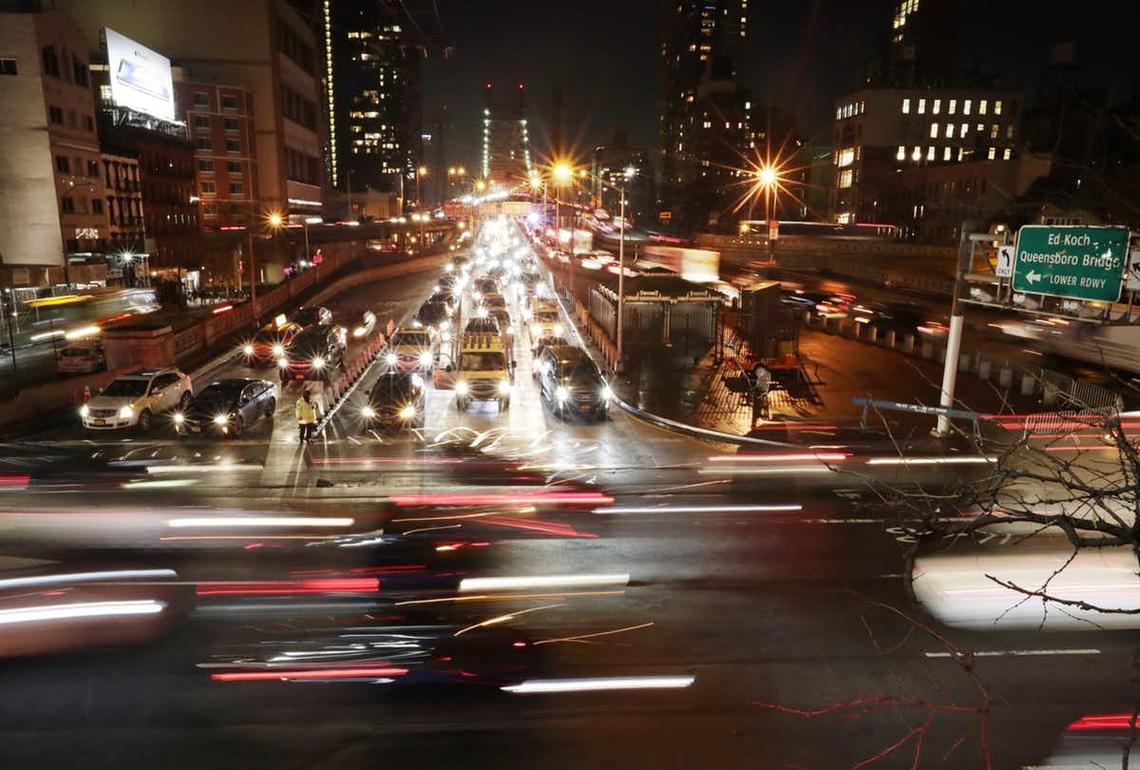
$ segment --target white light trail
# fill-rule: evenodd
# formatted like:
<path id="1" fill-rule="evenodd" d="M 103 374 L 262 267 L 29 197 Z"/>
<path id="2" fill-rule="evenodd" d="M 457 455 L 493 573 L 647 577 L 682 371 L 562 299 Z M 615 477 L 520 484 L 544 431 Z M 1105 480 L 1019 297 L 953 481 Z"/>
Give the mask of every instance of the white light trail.
<path id="1" fill-rule="evenodd" d="M 783 504 L 727 505 L 660 506 L 656 507 L 615 507 L 594 509 L 592 513 L 599 514 L 615 515 L 626 514 L 681 513 L 733 513 L 756 512 L 793 512 L 802 510 L 802 504 Z"/>
<path id="2" fill-rule="evenodd" d="M 691 675 L 672 676 L 621 677 L 550 680 L 527 680 L 517 685 L 502 686 L 500 690 L 520 694 L 582 692 L 648 689 L 674 689 L 687 688 L 694 683 L 695 677 Z"/>
<path id="3" fill-rule="evenodd" d="M 171 519 L 165 523 L 172 528 L 207 528 L 216 527 L 235 528 L 258 527 L 291 527 L 326 528 L 347 527 L 353 525 L 356 520 L 346 517 L 295 517 L 279 516 L 275 517 L 259 516 L 247 517 L 191 517 Z"/>
<path id="4" fill-rule="evenodd" d="M 152 579 L 173 578 L 177 577 L 177 573 L 171 569 L 153 569 L 149 570 L 122 570 L 44 575 L 11 578 L 0 580 L 0 590 L 43 586 L 48 585 L 97 582 Z"/>
<path id="5" fill-rule="evenodd" d="M 258 464 L 217 463 L 219 464 L 193 465 L 153 465 L 147 466 L 147 473 L 154 475 L 188 473 L 208 473 L 242 471 L 262 471 L 262 466 Z"/>
<path id="6" fill-rule="evenodd" d="M 990 456 L 965 456 L 959 457 L 948 456 L 944 457 L 885 457 L 871 458 L 866 461 L 866 465 L 884 466 L 939 465 L 968 464 L 991 464 L 997 462 L 997 458 Z"/>
<path id="7" fill-rule="evenodd" d="M 772 475 L 776 474 L 787 475 L 831 473 L 835 471 L 825 464 L 807 466 L 784 466 L 737 468 L 700 468 L 697 473 L 704 475 Z"/>
<path id="8" fill-rule="evenodd" d="M 1090 655 L 1101 654 L 1100 649 L 1089 648 L 1085 649 L 1049 649 L 1027 650 L 1023 649 L 962 652 L 975 657 L 1002 657 L 1011 656 L 1015 657 L 1030 656 L 1084 655 Z M 952 654 L 948 652 L 925 652 L 924 655 L 928 658 L 951 658 Z"/>
<path id="9" fill-rule="evenodd" d="M 158 614 L 166 607 L 165 603 L 153 600 L 133 600 L 127 601 L 92 602 L 42 606 L 23 607 L 14 609 L 0 610 L 0 625 L 34 622 L 79 619 L 83 618 Z"/>
<path id="10" fill-rule="evenodd" d="M 510 590 L 540 588 L 589 587 L 616 585 L 629 585 L 630 574 L 588 574 L 586 575 L 537 576 L 470 578 L 461 579 L 459 587 L 459 593 L 483 591 Z"/>

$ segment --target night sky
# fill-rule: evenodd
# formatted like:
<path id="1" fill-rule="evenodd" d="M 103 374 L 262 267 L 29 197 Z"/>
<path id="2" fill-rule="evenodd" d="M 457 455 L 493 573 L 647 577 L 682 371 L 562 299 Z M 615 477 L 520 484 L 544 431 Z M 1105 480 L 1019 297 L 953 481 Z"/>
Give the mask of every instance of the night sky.
<path id="1" fill-rule="evenodd" d="M 445 107 L 451 125 L 447 138 L 449 159 L 478 167 L 484 84 L 491 81 L 499 89 L 515 89 L 524 82 L 530 106 L 532 148 L 539 157 L 545 148 L 552 88 L 563 89 L 565 137 L 581 154 L 611 138 L 616 127 L 625 128 L 631 142 L 655 151 L 661 90 L 660 51 L 663 16 L 661 0 L 437 0 L 452 57 L 435 56 L 425 68 L 425 126 Z M 749 31 L 739 68 L 740 79 L 761 103 L 769 91 L 775 104 L 792 113 L 811 142 L 828 145 L 833 100 L 856 83 L 889 21 L 891 0 L 755 0 L 749 16 Z M 1006 0 L 962 0 L 960 63 L 977 62 L 985 73 L 1009 75 L 1032 90 L 1053 40 L 1076 39 L 1084 80 L 1128 90 L 1138 80 L 1137 56 L 1129 39 L 1131 2 L 1069 2 Z"/>

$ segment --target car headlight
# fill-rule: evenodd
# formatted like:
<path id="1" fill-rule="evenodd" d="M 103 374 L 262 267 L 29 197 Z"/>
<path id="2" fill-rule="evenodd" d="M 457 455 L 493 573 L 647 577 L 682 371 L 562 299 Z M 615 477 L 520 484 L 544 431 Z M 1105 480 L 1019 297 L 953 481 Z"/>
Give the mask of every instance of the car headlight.
<path id="1" fill-rule="evenodd" d="M 181 413 L 175 413 L 172 418 L 175 425 L 182 425 L 185 421 L 185 416 Z"/>
<path id="2" fill-rule="evenodd" d="M 388 353 L 385 357 L 385 362 L 389 365 L 396 365 L 398 361 L 398 356 L 394 353 Z"/>
<path id="3" fill-rule="evenodd" d="M 213 417 L 213 424 L 220 426 L 226 425 L 229 421 L 229 418 L 225 415 L 220 414 Z"/>
<path id="4" fill-rule="evenodd" d="M 250 344 L 246 344 L 243 348 L 243 351 L 246 356 L 251 356 L 254 352 L 254 346 Z"/>
<path id="5" fill-rule="evenodd" d="M 411 324 L 413 328 L 421 328 L 422 326 L 422 322 L 418 319 L 413 319 L 413 320 Z"/>
<path id="6" fill-rule="evenodd" d="M 455 385 L 455 390 L 458 395 L 463 396 L 467 395 L 469 391 L 468 385 L 465 381 L 459 380 Z"/>
<path id="7" fill-rule="evenodd" d="M 376 413 L 374 409 L 370 406 L 365 406 L 362 410 L 362 414 L 364 418 L 368 419 L 372 419 L 376 417 Z"/>
<path id="8" fill-rule="evenodd" d="M 561 324 L 555 324 L 552 329 L 553 333 L 553 336 L 557 337 L 561 337 L 563 335 L 564 329 Z"/>
<path id="9" fill-rule="evenodd" d="M 504 395 L 510 394 L 511 390 L 511 383 L 507 380 L 500 380 L 498 386 L 498 390 L 499 394 Z"/>
<path id="10" fill-rule="evenodd" d="M 561 386 L 561 385 L 556 388 L 555 393 L 555 398 L 560 402 L 564 402 L 568 400 L 570 396 L 569 390 L 565 386 Z"/>
<path id="11" fill-rule="evenodd" d="M 614 393 L 611 387 L 605 384 L 601 390 L 601 394 L 602 398 L 608 401 L 614 399 Z"/>
<path id="12" fill-rule="evenodd" d="M 134 416 L 134 411 L 132 407 L 128 405 L 129 406 L 124 406 L 119 410 L 118 417 L 123 418 L 129 419 Z"/>
<path id="13" fill-rule="evenodd" d="M 445 330 L 450 329 L 451 325 L 451 321 L 449 319 L 445 319 L 439 323 L 439 330 Z M 451 312 L 450 308 L 448 312 Z"/>
<path id="14" fill-rule="evenodd" d="M 407 405 L 400 410 L 399 414 L 400 418 L 405 419 L 410 419 L 415 417 L 417 413 L 416 407 L 413 405 Z"/>
<path id="15" fill-rule="evenodd" d="M 432 363 L 432 356 L 430 351 L 424 351 L 419 354 L 418 360 L 420 365 L 426 367 L 430 366 Z"/>
<path id="16" fill-rule="evenodd" d="M 278 366 L 281 368 L 287 368 L 289 364 L 288 365 L 288 360 L 284 357 L 278 357 Z"/>
<path id="17" fill-rule="evenodd" d="M 450 342 L 452 338 L 450 331 L 444 331 L 442 334 L 442 342 Z"/>
<path id="18" fill-rule="evenodd" d="M 79 413 L 81 417 L 88 417 L 90 413 L 90 408 L 85 404 L 79 408 Z"/>
<path id="19" fill-rule="evenodd" d="M 277 357 L 282 357 L 285 352 L 284 346 L 280 344 L 275 344 L 272 348 L 272 354 Z"/>
<path id="20" fill-rule="evenodd" d="M 324 368 L 326 362 L 323 357 L 318 356 L 313 358 L 311 363 L 313 368 L 318 370 Z"/>
<path id="21" fill-rule="evenodd" d="M 353 337 L 358 338 L 362 337 L 368 332 L 364 327 L 356 327 L 353 332 Z"/>

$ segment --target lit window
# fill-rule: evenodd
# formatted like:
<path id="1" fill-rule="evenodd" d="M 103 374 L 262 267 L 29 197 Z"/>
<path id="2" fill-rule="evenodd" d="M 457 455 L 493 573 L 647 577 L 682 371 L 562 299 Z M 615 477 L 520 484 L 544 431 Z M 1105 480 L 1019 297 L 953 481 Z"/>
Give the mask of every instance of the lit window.
<path id="1" fill-rule="evenodd" d="M 906 155 L 906 151 L 905 146 L 899 145 L 897 149 L 897 153 L 896 158 L 899 162 L 905 160 Z"/>
<path id="2" fill-rule="evenodd" d="M 995 115 L 1002 115 L 1002 110 L 1003 102 L 1000 100 L 994 100 L 993 113 Z"/>
<path id="3" fill-rule="evenodd" d="M 998 124 L 992 124 L 990 128 L 990 139 L 997 139 L 999 135 L 999 128 L 1000 128 Z"/>
<path id="4" fill-rule="evenodd" d="M 901 112 L 904 114 L 910 114 L 910 99 L 905 97 L 902 101 L 902 105 Z"/>
<path id="5" fill-rule="evenodd" d="M 836 113 L 836 120 L 838 120 L 842 119 L 842 112 L 841 108 L 837 108 Z"/>
<path id="6" fill-rule="evenodd" d="M 996 156 L 996 149 L 991 146 L 988 150 L 988 155 L 987 153 L 988 160 L 994 160 Z"/>
<path id="7" fill-rule="evenodd" d="M 947 123 L 945 130 L 945 137 L 949 139 L 954 138 L 955 134 L 955 125 L 951 123 Z"/>
<path id="8" fill-rule="evenodd" d="M 957 155 L 957 159 L 960 163 L 963 159 L 964 155 L 964 149 L 960 147 L 958 149 Z"/>
<path id="9" fill-rule="evenodd" d="M 966 138 L 969 129 L 969 125 L 966 123 L 962 123 L 960 127 L 960 138 Z"/>
<path id="10" fill-rule="evenodd" d="M 939 125 L 936 123 L 932 123 L 930 127 L 930 138 L 938 138 L 939 134 Z"/>
<path id="11" fill-rule="evenodd" d="M 852 165 L 855 159 L 855 153 L 854 148 L 844 148 L 839 151 L 837 161 L 837 165 L 842 168 Z"/>
<path id="12" fill-rule="evenodd" d="M 985 130 L 985 125 L 981 123 L 977 123 L 976 130 L 980 133 L 984 132 Z"/>
<path id="13" fill-rule="evenodd" d="M 921 160 L 922 154 L 921 147 L 917 146 L 914 146 L 911 155 L 911 159 L 916 162 Z"/>
<path id="14" fill-rule="evenodd" d="M 840 188 L 848 188 L 852 186 L 853 180 L 853 169 L 845 169 L 839 173 L 837 186 Z"/>
<path id="15" fill-rule="evenodd" d="M 926 157 L 927 161 L 935 161 L 935 146 L 928 146 L 927 153 Z"/>
<path id="16" fill-rule="evenodd" d="M 858 104 L 858 113 L 860 114 L 864 114 L 865 112 L 865 104 L 863 100 L 860 100 Z"/>
<path id="17" fill-rule="evenodd" d="M 979 104 L 978 115 L 986 115 L 987 113 L 988 104 L 987 100 L 980 100 Z"/>
<path id="18" fill-rule="evenodd" d="M 934 99 L 932 105 L 932 114 L 936 115 L 940 113 L 941 107 L 941 99 Z"/>
<path id="19" fill-rule="evenodd" d="M 972 100 L 963 100 L 963 115 L 970 115 L 971 113 Z"/>
<path id="20" fill-rule="evenodd" d="M 1009 160 L 1011 157 L 1011 149 L 1007 147 L 1003 151 L 1003 160 Z"/>
<path id="21" fill-rule="evenodd" d="M 842 224 L 851 224 L 851 214 L 848 212 L 842 212 L 837 215 L 837 223 Z"/>
<path id="22" fill-rule="evenodd" d="M 926 99 L 921 97 L 918 101 L 917 110 L 918 114 L 925 114 L 926 106 Z"/>
<path id="23" fill-rule="evenodd" d="M 945 146 L 943 154 L 943 161 L 947 162 L 951 161 L 951 157 L 952 149 L 950 146 Z"/>
<path id="24" fill-rule="evenodd" d="M 956 113 L 957 99 L 949 99 L 948 102 L 948 114 L 953 115 Z"/>

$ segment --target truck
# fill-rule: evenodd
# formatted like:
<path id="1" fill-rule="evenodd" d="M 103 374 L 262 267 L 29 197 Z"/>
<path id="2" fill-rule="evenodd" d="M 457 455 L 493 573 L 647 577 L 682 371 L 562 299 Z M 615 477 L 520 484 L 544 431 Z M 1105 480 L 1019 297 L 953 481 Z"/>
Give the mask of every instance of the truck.
<path id="1" fill-rule="evenodd" d="M 467 333 L 462 338 L 455 382 L 456 410 L 464 413 L 473 401 L 495 401 L 501 413 L 509 409 L 512 388 L 511 375 L 511 366 L 500 335 L 493 333 Z"/>

